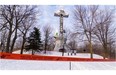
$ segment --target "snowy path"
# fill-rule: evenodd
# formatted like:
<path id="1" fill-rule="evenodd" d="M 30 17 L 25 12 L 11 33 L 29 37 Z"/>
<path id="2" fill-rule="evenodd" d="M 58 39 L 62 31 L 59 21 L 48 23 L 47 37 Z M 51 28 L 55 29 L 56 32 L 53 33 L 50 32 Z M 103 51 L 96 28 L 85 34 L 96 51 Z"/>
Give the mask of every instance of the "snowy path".
<path id="1" fill-rule="evenodd" d="M 73 62 L 72 65 L 72 69 L 75 70 L 116 70 L 116 62 Z"/>
<path id="2" fill-rule="evenodd" d="M 69 70 L 70 63 L 69 62 L 57 61 L 31 61 L 27 60 L 29 61 L 23 60 L 12 60 L 0 59 L 0 70 Z M 71 62 L 71 70 L 116 70 L 116 62 Z"/>
<path id="3" fill-rule="evenodd" d="M 0 69 L 2 70 L 6 70 L 4 69 L 9 70 L 68 70 L 68 69 L 69 65 L 68 67 L 69 63 L 67 62 L 63 62 L 49 61 L 33 61 L 19 60 L 6 60 L 2 59 L 4 60 L 0 60 Z"/>

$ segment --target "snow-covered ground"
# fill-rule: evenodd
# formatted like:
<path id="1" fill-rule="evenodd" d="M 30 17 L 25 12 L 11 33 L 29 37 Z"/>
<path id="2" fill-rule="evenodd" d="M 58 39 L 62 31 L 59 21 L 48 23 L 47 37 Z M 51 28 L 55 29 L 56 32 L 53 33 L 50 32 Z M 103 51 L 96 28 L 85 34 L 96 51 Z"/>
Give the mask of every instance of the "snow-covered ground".
<path id="1" fill-rule="evenodd" d="M 65 61 L 67 62 L 61 61 L 39 61 L 25 60 L 9 60 L 3 59 L 1 60 L 0 61 L 0 70 L 71 70 L 69 69 L 74 70 L 116 70 L 116 62 L 71 62 Z"/>
<path id="2" fill-rule="evenodd" d="M 74 70 L 116 70 L 116 62 L 79 62 L 81 61 L 77 62 L 74 62 L 70 61 L 72 62 L 66 61 L 39 61 L 35 60 L 37 61 L 31 60 L 12 60 L 4 59 L 0 59 L 0 70 L 71 70 L 69 69 Z M 63 54 L 60 52 L 47 51 L 47 53 L 45 54 L 43 52 L 39 53 L 35 53 L 35 55 L 42 54 L 40 55 L 51 55 L 60 56 Z M 90 54 L 86 53 L 77 53 L 76 55 L 72 54 L 74 55 L 69 57 L 77 57 L 86 58 L 90 58 Z M 94 58 L 98 58 L 102 59 L 103 57 L 99 55 L 95 54 L 93 54 Z M 24 54 L 31 54 L 31 52 L 24 52 Z M 12 52 L 15 53 L 20 53 L 20 51 L 14 51 L 16 52 Z M 65 53 L 65 56 L 68 56 L 68 53 Z"/>
<path id="3" fill-rule="evenodd" d="M 72 54 L 72 56 L 70 52 L 68 56 L 68 53 L 64 53 L 64 56 L 67 57 L 75 57 L 80 58 L 78 57 L 83 58 L 90 58 L 90 53 L 77 53 L 76 55 Z M 46 55 L 53 56 L 62 56 L 62 52 L 51 51 L 47 51 L 46 54 L 43 52 L 45 51 L 42 52 L 38 53 L 40 52 L 35 52 L 35 55 L 45 55 L 48 56 Z M 95 54 L 93 54 L 93 58 L 96 58 L 103 59 L 103 57 L 99 55 Z M 20 50 L 16 51 L 12 53 L 19 54 L 20 54 Z M 23 54 L 31 54 L 31 51 L 27 52 L 23 52 Z"/>

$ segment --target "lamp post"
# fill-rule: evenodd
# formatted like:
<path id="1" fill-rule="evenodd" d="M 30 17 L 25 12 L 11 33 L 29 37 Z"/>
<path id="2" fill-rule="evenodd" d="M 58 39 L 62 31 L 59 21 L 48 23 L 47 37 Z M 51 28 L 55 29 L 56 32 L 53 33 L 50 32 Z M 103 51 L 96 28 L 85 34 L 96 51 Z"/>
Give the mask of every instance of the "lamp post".
<path id="1" fill-rule="evenodd" d="M 59 38 L 60 36 L 60 43 L 61 41 L 60 45 L 60 49 L 63 49 L 62 53 L 62 57 L 64 54 L 64 37 L 63 32 L 64 34 L 63 23 L 63 17 L 68 18 L 69 15 L 62 9 L 62 10 L 57 11 L 59 12 L 54 13 L 54 16 L 60 17 L 60 33 Z"/>

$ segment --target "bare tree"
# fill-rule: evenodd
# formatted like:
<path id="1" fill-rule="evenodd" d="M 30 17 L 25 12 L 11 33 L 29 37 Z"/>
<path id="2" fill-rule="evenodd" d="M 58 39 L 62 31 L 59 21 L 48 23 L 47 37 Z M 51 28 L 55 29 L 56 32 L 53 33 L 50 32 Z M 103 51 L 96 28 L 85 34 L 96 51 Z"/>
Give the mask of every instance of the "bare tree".
<path id="1" fill-rule="evenodd" d="M 68 43 L 69 49 L 70 47 L 71 51 L 72 49 L 74 54 L 74 49 L 75 51 L 77 48 L 77 41 L 74 39 L 72 40 Z"/>
<path id="2" fill-rule="evenodd" d="M 33 23 L 29 23 L 29 21 L 27 18 L 28 21 L 24 20 L 23 21 L 25 22 L 22 22 L 22 26 L 18 29 L 20 30 L 22 34 L 22 39 L 23 37 L 22 42 L 21 50 L 20 54 L 23 54 L 24 45 L 26 41 L 26 39 L 27 33 L 28 33 L 30 28 L 32 27 Z"/>
<path id="3" fill-rule="evenodd" d="M 28 10 L 29 15 L 26 16 L 21 23 L 20 28 L 18 28 L 19 30 L 22 34 L 23 41 L 22 42 L 21 52 L 19 53 L 23 54 L 24 45 L 26 41 L 26 38 L 27 34 L 32 27 L 33 26 L 38 22 L 36 22 L 37 18 L 36 17 L 39 12 L 39 11 L 36 10 L 37 7 L 35 7 L 31 6 L 33 7 L 27 6 L 26 10 Z"/>
<path id="4" fill-rule="evenodd" d="M 7 29 L 2 29 L 1 33 L 0 34 L 1 35 L 0 38 L 0 48 L 2 51 L 2 53 L 5 49 L 6 42 L 7 38 Z"/>
<path id="5" fill-rule="evenodd" d="M 73 38 L 72 33 L 70 29 L 66 28 L 65 27 L 64 38 L 66 38 L 68 40 L 66 41 L 74 39 L 74 36 Z"/>
<path id="6" fill-rule="evenodd" d="M 111 44 L 112 46 L 115 41 L 114 40 L 115 35 L 114 37 L 115 32 L 115 28 L 116 30 L 115 26 L 113 27 L 114 12 L 114 9 L 110 9 L 111 7 L 108 8 L 104 7 L 104 9 L 100 10 L 99 9 L 98 16 L 95 18 L 96 26 L 94 30 L 94 33 L 97 37 L 101 43 L 103 47 L 104 51 L 103 52 L 104 59 L 108 57 L 109 53 L 108 49 L 111 49 Z"/>
<path id="7" fill-rule="evenodd" d="M 84 35 L 85 35 L 85 38 L 86 36 L 88 43 L 89 41 L 89 48 L 91 55 L 90 57 L 93 58 L 93 54 L 92 43 L 92 32 L 95 26 L 94 21 L 94 19 L 97 15 L 96 14 L 99 7 L 100 6 L 75 6 L 74 16 L 75 22 L 74 26 L 75 25 L 76 34 L 77 33 Z"/>
<path id="8" fill-rule="evenodd" d="M 47 48 L 50 38 L 50 36 L 52 32 L 52 27 L 51 29 L 50 25 L 45 25 L 43 28 L 44 36 L 45 46 L 44 50 L 45 48 L 45 54 L 47 49 Z"/>
<path id="9" fill-rule="evenodd" d="M 16 6 L 12 6 L 8 5 L 10 6 L 1 6 L 0 11 L 1 9 L 1 14 L 0 14 L 4 22 L 5 20 L 6 24 L 5 27 L 7 27 L 9 32 L 8 33 L 7 43 L 6 52 L 10 52 L 9 49 L 11 40 L 11 36 L 15 30 L 14 23 L 13 24 L 14 18 L 14 11 L 15 13 Z"/>
<path id="10" fill-rule="evenodd" d="M 22 45 L 22 40 L 23 42 L 22 36 L 18 36 L 18 37 L 15 44 L 14 49 L 16 50 L 20 50 Z"/>
<path id="11" fill-rule="evenodd" d="M 104 53 L 103 51 L 104 55 L 103 53 L 104 58 L 107 57 L 108 57 L 108 44 L 114 43 L 112 42 L 114 41 L 113 38 L 115 30 L 116 29 L 112 29 L 113 22 L 114 16 L 114 9 L 109 9 L 112 7 L 107 8 L 106 9 L 104 5 L 104 8 L 102 5 L 100 9 L 99 7 L 101 6 L 76 6 L 75 12 L 74 12 L 76 24 L 75 23 L 76 30 L 78 33 L 83 35 L 84 33 L 86 37 L 88 42 L 89 42 L 89 47 L 91 55 L 91 58 L 93 58 L 92 53 L 93 55 L 92 44 L 92 39 L 95 39 L 94 33 L 96 35 L 98 39 L 101 43 L 104 49 Z"/>
<path id="12" fill-rule="evenodd" d="M 77 47 L 77 40 L 75 36 L 74 36 L 72 31 L 71 30 L 66 28 L 65 30 L 64 37 L 65 41 L 66 39 L 65 43 L 66 41 L 66 47 L 70 49 L 71 50 L 72 50 L 76 49 Z M 75 51 L 73 51 L 73 52 L 74 52 Z"/>
<path id="13" fill-rule="evenodd" d="M 5 26 L 8 30 L 8 35 L 6 48 L 6 52 L 11 52 L 12 53 L 17 37 L 18 29 L 19 28 L 22 21 L 28 17 L 32 15 L 33 15 L 32 11 L 35 11 L 35 7 L 34 6 L 30 6 L 16 5 L 3 5 L 2 7 L 1 5 L 0 12 L 1 10 L 0 14 L 2 19 L 4 23 L 3 25 L 4 25 L 2 28 Z M 13 37 L 13 39 L 10 38 Z"/>

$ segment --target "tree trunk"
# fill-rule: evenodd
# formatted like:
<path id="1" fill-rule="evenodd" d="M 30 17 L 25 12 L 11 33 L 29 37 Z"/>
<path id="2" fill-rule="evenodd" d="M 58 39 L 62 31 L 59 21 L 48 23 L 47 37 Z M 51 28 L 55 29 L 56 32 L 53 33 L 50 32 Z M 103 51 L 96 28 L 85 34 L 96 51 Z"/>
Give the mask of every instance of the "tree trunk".
<path id="1" fill-rule="evenodd" d="M 90 41 L 90 56 L 92 60 L 93 58 L 93 54 L 92 45 Z"/>
<path id="2" fill-rule="evenodd" d="M 16 29 L 14 38 L 13 39 L 10 51 L 11 54 L 13 51 L 14 45 L 17 38 L 17 29 Z"/>
<path id="3" fill-rule="evenodd" d="M 5 52 L 9 53 L 10 41 L 11 41 L 10 38 L 11 40 L 12 31 L 10 29 L 9 34 L 7 40 L 6 48 Z"/>
<path id="4" fill-rule="evenodd" d="M 107 46 L 105 43 L 104 48 L 104 54 L 103 52 L 104 56 L 103 59 L 104 57 L 104 59 L 108 57 L 108 53 Z"/>
<path id="5" fill-rule="evenodd" d="M 34 55 L 34 50 L 32 48 L 32 55 Z"/>
<path id="6" fill-rule="evenodd" d="M 26 40 L 25 38 L 25 34 L 23 37 L 23 41 L 20 54 L 23 54 L 24 45 Z"/>
<path id="7" fill-rule="evenodd" d="M 92 60 L 93 58 L 93 51 L 91 39 L 92 35 L 91 37 L 91 32 L 89 32 L 90 39 L 89 42 L 90 48 L 89 46 L 90 52 L 90 56 Z"/>
<path id="8" fill-rule="evenodd" d="M 44 52 L 46 55 L 47 44 L 45 42 L 45 52 Z"/>
<path id="9" fill-rule="evenodd" d="M 48 42 L 46 37 L 45 44 L 45 52 L 44 52 L 46 55 L 47 44 Z"/>
<path id="10" fill-rule="evenodd" d="M 20 54 L 23 54 L 23 52 L 25 41 L 23 39 L 23 41 Z"/>

